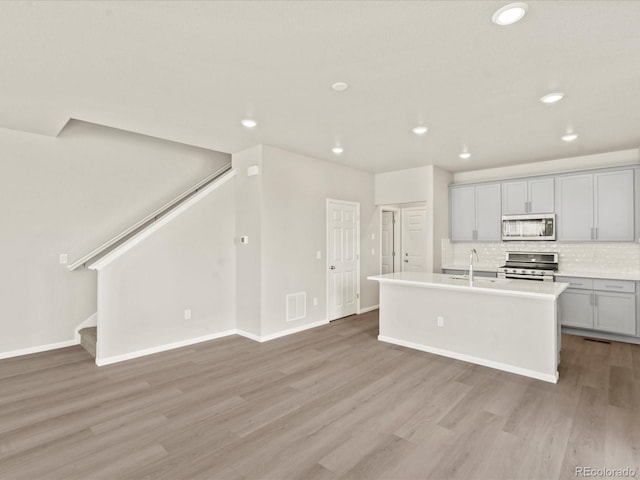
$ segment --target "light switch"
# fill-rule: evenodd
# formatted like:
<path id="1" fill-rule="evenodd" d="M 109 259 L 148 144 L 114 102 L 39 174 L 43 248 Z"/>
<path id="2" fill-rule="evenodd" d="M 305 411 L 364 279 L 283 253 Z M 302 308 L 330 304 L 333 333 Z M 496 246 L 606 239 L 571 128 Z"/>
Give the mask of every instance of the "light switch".
<path id="1" fill-rule="evenodd" d="M 322 259 L 322 253 L 319 249 L 316 253 L 316 257 L 318 260 Z"/>
<path id="2" fill-rule="evenodd" d="M 59 257 L 59 263 L 62 264 L 68 264 L 68 254 L 60 254 Z"/>
<path id="3" fill-rule="evenodd" d="M 375 240 L 375 233 L 371 233 L 371 240 Z"/>
<path id="4" fill-rule="evenodd" d="M 371 250 L 371 255 L 374 256 L 375 256 L 375 250 L 373 247 Z"/>

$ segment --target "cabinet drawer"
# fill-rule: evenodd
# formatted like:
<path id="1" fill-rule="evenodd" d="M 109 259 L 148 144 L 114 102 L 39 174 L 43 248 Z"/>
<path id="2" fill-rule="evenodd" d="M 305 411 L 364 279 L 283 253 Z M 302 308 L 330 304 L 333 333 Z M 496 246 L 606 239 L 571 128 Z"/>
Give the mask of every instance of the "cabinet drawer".
<path id="1" fill-rule="evenodd" d="M 610 291 L 614 292 L 631 293 L 635 293 L 635 282 L 631 281 L 617 280 L 610 280 L 596 279 L 592 281 L 594 290 Z"/>
<path id="2" fill-rule="evenodd" d="M 555 279 L 556 282 L 569 283 L 569 288 L 576 289 L 586 289 L 590 290 L 593 289 L 593 284 L 594 280 L 586 278 L 570 277 L 556 276 Z M 620 291 L 618 288 L 616 291 Z"/>

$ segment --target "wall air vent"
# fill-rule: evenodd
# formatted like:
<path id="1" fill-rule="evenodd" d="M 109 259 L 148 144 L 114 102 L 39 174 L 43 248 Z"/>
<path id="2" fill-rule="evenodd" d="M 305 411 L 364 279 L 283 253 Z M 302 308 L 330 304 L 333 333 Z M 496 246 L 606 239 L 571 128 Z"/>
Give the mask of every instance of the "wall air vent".
<path id="1" fill-rule="evenodd" d="M 290 294 L 286 296 L 286 318 L 287 322 L 301 319 L 306 317 L 306 292 L 302 292 L 300 293 Z"/>

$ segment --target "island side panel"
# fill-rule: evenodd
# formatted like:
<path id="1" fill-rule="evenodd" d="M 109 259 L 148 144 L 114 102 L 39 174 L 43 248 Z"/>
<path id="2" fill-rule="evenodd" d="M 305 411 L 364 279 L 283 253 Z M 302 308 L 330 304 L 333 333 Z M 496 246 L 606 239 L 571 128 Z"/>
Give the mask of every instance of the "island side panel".
<path id="1" fill-rule="evenodd" d="M 411 286 L 380 282 L 380 340 L 489 366 L 555 383 L 557 379 L 557 332 L 556 301 L 549 299 L 496 295 L 455 290 L 437 289 L 421 286 Z M 443 317 L 443 327 L 438 326 L 438 316 Z"/>

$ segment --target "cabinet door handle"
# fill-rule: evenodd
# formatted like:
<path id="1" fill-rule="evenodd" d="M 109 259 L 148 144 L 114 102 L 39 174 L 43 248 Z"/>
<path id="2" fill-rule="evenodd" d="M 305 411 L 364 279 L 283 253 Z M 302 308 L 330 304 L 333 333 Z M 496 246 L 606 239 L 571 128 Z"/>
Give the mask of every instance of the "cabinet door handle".
<path id="1" fill-rule="evenodd" d="M 609 288 L 620 289 L 624 288 L 623 286 L 617 285 L 605 285 L 605 288 Z"/>

